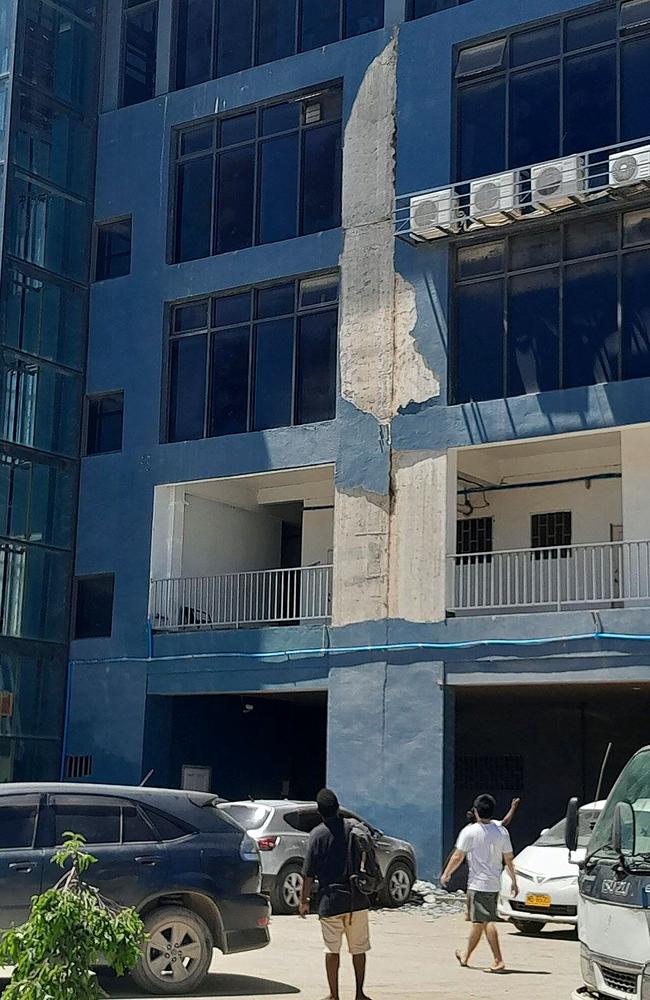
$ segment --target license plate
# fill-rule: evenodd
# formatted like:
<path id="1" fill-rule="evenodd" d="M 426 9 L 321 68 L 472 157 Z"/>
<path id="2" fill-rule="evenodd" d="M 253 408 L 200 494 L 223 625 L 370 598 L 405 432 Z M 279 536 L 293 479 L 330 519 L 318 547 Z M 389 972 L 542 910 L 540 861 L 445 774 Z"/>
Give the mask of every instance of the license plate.
<path id="1" fill-rule="evenodd" d="M 549 908 L 551 904 L 551 898 L 549 895 L 539 894 L 528 894 L 526 902 L 529 907 Z"/>

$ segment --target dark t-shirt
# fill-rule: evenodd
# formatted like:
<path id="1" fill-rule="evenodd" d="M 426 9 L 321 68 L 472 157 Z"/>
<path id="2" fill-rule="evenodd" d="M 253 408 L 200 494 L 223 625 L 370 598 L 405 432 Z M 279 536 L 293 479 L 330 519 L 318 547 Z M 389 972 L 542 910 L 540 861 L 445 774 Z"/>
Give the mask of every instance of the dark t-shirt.
<path id="1" fill-rule="evenodd" d="M 351 824 L 347 824 L 340 816 L 325 822 L 314 829 L 310 835 L 308 849 L 303 868 L 303 875 L 318 880 L 320 890 L 318 910 L 319 917 L 330 917 L 352 912 L 369 909 L 368 897 L 351 887 L 348 876 L 348 837 Z"/>

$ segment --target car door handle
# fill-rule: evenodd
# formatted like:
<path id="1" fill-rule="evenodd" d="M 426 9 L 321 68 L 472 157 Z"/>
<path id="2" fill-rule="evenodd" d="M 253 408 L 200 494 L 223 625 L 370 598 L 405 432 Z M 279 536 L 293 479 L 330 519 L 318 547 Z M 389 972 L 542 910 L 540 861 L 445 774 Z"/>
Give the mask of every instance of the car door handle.
<path id="1" fill-rule="evenodd" d="M 161 862 L 162 859 L 158 856 L 140 856 L 135 858 L 135 862 L 141 865 L 146 866 L 154 866 Z"/>
<path id="2" fill-rule="evenodd" d="M 8 866 L 10 870 L 16 871 L 20 873 L 25 873 L 27 874 L 33 872 L 34 868 L 34 864 L 28 863 L 12 863 Z"/>

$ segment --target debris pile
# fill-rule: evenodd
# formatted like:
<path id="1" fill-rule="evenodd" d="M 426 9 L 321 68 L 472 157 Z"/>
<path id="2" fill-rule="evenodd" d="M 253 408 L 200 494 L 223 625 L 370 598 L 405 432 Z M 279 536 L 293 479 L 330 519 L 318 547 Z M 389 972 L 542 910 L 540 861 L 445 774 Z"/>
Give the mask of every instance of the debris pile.
<path id="1" fill-rule="evenodd" d="M 409 902 L 401 909 L 413 912 L 418 912 L 427 919 L 434 920 L 441 916 L 463 912 L 465 905 L 466 894 L 463 890 L 449 891 L 433 883 L 419 880 L 415 882 Z"/>

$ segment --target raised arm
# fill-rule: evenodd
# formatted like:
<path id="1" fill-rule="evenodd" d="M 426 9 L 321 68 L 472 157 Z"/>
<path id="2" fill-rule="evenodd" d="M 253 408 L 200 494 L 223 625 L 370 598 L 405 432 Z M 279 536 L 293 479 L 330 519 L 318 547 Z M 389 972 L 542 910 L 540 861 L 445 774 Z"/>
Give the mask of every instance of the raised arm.
<path id="1" fill-rule="evenodd" d="M 501 822 L 502 826 L 508 828 L 520 804 L 521 800 L 520 798 L 513 798 L 511 802 L 511 806 L 507 813 L 503 818 Z"/>

